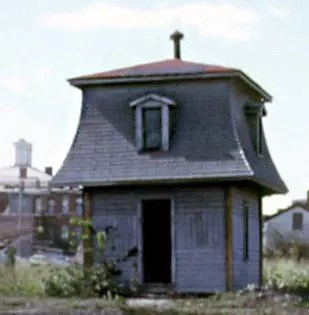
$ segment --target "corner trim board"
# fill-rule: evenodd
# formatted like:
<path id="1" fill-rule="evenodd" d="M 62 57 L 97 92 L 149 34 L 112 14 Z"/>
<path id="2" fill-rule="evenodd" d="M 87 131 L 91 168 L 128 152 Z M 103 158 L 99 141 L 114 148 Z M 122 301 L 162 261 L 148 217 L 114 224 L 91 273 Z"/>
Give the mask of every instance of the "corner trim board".
<path id="1" fill-rule="evenodd" d="M 262 200 L 261 196 L 259 196 L 258 203 L 258 207 L 259 225 L 259 286 L 262 287 L 263 283 L 263 223 L 262 204 Z"/>

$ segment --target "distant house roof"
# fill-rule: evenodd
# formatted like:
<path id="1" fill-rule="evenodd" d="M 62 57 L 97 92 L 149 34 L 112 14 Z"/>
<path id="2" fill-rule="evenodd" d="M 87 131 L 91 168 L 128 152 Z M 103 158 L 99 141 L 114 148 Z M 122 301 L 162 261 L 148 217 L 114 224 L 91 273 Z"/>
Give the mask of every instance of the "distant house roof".
<path id="1" fill-rule="evenodd" d="M 268 221 L 274 218 L 291 210 L 298 207 L 299 209 L 299 207 L 309 212 L 309 208 L 308 207 L 305 203 L 301 203 L 297 202 L 298 203 L 294 203 L 290 206 L 284 209 L 279 209 L 275 214 L 264 216 L 264 221 Z"/>
<path id="2" fill-rule="evenodd" d="M 40 187 L 47 187 L 49 182 L 51 181 L 52 177 L 44 172 L 36 168 L 27 165 L 26 170 L 27 176 L 23 179 L 24 181 L 25 187 L 34 187 L 38 182 L 40 185 Z M 6 167 L 0 168 L 0 184 L 3 188 L 8 187 L 12 187 L 20 185 L 20 167 L 18 166 L 13 166 L 9 167 Z"/>
<path id="3" fill-rule="evenodd" d="M 85 85 L 101 84 L 113 82 L 142 81 L 149 79 L 153 80 L 154 78 L 162 80 L 166 79 L 187 78 L 199 76 L 202 77 L 220 77 L 224 76 L 229 77 L 237 77 L 239 78 L 264 97 L 266 101 L 271 101 L 271 95 L 267 92 L 247 75 L 238 69 L 227 67 L 185 61 L 178 59 L 169 59 L 160 61 L 137 65 L 129 67 L 86 75 L 79 76 L 68 80 L 71 84 L 78 87 Z"/>

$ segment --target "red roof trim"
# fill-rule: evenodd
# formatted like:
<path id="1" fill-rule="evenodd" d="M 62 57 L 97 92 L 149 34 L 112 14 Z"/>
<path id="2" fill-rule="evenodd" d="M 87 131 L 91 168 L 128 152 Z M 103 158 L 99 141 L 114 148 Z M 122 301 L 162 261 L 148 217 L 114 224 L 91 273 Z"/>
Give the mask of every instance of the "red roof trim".
<path id="1" fill-rule="evenodd" d="M 176 59 L 170 59 L 157 62 L 150 63 L 104 72 L 88 75 L 76 77 L 68 80 L 71 85 L 78 87 L 86 85 L 109 84 L 119 83 L 138 82 L 170 80 L 189 79 L 215 78 L 232 77 L 238 77 L 255 90 L 267 101 L 271 101 L 273 97 L 259 85 L 243 72 L 237 69 L 213 65 L 209 65 L 184 61 Z"/>
<path id="2" fill-rule="evenodd" d="M 152 76 L 165 74 L 166 75 L 192 73 L 190 74 L 203 73 L 209 73 L 226 72 L 235 71 L 236 69 L 221 66 L 190 62 L 177 59 L 168 59 L 162 61 L 147 63 L 113 70 L 86 75 L 76 77 L 69 80 L 69 81 L 79 79 L 94 79 L 115 78 L 119 78 L 141 76 Z"/>

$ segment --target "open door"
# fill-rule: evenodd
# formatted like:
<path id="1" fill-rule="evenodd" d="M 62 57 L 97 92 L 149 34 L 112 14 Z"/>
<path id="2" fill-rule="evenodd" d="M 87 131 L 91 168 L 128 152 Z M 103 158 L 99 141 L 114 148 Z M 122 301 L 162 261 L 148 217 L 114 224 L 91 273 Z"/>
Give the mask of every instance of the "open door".
<path id="1" fill-rule="evenodd" d="M 170 200 L 144 200 L 142 203 L 142 209 L 143 225 L 142 229 L 143 237 L 143 261 L 144 283 L 154 283 L 171 284 L 171 257 L 172 253 L 171 248 L 171 204 Z"/>

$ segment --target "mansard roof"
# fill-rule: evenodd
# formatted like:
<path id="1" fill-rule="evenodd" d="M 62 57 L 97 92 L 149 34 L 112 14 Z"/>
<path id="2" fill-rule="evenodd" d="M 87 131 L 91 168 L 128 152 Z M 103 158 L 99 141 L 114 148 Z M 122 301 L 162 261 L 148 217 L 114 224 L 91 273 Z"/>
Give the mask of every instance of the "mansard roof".
<path id="1" fill-rule="evenodd" d="M 227 79 L 213 80 L 196 78 L 179 82 L 169 81 L 132 83 L 132 82 L 107 85 L 97 85 L 83 86 L 83 104 L 79 125 L 71 147 L 61 168 L 53 179 L 54 185 L 65 186 L 81 185 L 86 186 L 102 186 L 197 183 L 242 181 L 253 182 L 263 188 L 266 194 L 287 192 L 287 190 L 274 165 L 268 152 L 266 143 L 263 157 L 257 156 L 251 144 L 248 130 L 244 121 L 235 122 L 233 111 L 242 101 L 231 103 L 234 86 Z M 176 101 L 177 115 L 175 141 L 168 152 L 154 152 L 150 154 L 139 154 L 136 148 L 132 110 L 129 104 L 154 95 L 159 95 Z"/>

